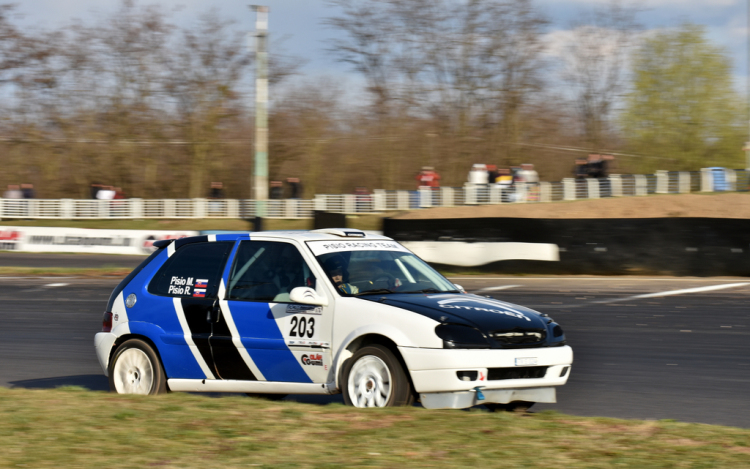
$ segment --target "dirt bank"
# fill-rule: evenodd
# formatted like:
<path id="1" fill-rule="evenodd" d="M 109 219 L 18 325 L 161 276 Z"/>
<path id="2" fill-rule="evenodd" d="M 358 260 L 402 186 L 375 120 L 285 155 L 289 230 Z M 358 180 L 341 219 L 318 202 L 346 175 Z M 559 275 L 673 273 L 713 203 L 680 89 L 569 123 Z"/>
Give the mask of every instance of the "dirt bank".
<path id="1" fill-rule="evenodd" d="M 414 219 L 477 218 L 504 217 L 513 218 L 567 219 L 636 218 L 702 217 L 709 218 L 750 218 L 750 193 L 730 193 L 728 194 L 711 194 L 655 195 L 644 197 L 629 197 L 547 203 L 521 204 L 506 204 L 424 209 L 401 213 L 393 218 Z"/>

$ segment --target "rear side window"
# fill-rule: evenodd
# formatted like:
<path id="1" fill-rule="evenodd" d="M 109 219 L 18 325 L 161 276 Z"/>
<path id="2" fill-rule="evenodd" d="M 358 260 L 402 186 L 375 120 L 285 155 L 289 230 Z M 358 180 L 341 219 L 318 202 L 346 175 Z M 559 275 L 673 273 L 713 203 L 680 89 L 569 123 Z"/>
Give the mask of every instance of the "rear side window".
<path id="1" fill-rule="evenodd" d="M 234 244 L 233 242 L 209 242 L 184 245 L 167 260 L 154 277 L 149 285 L 148 291 L 156 295 L 178 297 L 215 298 L 218 292 L 224 266 Z"/>
<path id="2" fill-rule="evenodd" d="M 255 241 L 241 241 L 230 276 L 227 297 L 231 300 L 239 300 L 269 302 L 290 302 L 290 292 L 297 287 L 308 287 L 315 288 L 315 278 L 302 256 L 294 245 L 283 242 Z"/>

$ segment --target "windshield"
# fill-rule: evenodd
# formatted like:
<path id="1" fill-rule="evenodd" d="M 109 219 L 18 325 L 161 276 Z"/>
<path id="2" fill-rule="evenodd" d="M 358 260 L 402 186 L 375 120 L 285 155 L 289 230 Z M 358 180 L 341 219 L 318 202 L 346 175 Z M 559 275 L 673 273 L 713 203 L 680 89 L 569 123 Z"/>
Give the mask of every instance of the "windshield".
<path id="1" fill-rule="evenodd" d="M 422 260 L 398 245 L 402 250 L 397 251 L 385 250 L 363 250 L 331 252 L 317 255 L 316 258 L 339 293 L 345 296 L 355 296 L 373 294 L 404 293 L 425 293 L 456 292 L 456 287 Z"/>

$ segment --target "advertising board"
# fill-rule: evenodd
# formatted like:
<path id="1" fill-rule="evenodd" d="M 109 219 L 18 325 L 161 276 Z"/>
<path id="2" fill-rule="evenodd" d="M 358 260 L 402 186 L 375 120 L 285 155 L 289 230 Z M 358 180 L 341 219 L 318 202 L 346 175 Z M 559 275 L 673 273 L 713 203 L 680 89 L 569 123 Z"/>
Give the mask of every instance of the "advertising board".
<path id="1" fill-rule="evenodd" d="M 176 239 L 200 234 L 198 231 L 182 230 L 178 231 L 162 230 L 116 230 L 46 227 L 23 227 L 5 226 L 0 229 L 0 250 L 7 250 L 25 252 L 51 252 L 148 255 L 153 251 L 153 243 L 158 240 L 169 239 Z"/>

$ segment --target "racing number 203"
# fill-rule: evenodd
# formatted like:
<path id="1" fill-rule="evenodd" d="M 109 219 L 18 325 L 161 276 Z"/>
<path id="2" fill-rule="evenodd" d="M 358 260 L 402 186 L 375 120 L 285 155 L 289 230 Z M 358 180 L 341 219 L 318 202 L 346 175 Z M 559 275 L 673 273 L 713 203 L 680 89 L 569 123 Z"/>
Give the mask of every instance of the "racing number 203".
<path id="1" fill-rule="evenodd" d="M 311 318 L 292 316 L 291 321 L 291 329 L 289 335 L 291 337 L 303 337 L 312 338 L 314 334 L 315 319 L 311 317 Z"/>

